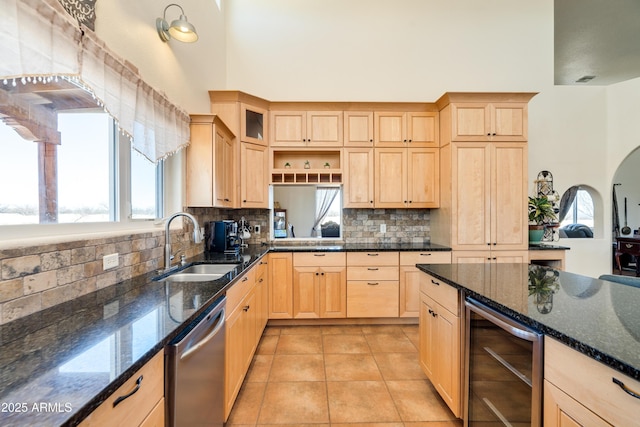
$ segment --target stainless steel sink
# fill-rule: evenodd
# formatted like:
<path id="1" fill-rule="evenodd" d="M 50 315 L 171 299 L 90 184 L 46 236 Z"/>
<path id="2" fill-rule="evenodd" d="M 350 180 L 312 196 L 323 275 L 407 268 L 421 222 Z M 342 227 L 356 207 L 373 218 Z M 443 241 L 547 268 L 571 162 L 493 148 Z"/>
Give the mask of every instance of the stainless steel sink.
<path id="1" fill-rule="evenodd" d="M 199 282 L 216 280 L 224 276 L 224 275 L 238 267 L 238 264 L 198 264 L 189 267 L 183 270 L 180 270 L 162 279 L 162 281 L 186 282 Z"/>

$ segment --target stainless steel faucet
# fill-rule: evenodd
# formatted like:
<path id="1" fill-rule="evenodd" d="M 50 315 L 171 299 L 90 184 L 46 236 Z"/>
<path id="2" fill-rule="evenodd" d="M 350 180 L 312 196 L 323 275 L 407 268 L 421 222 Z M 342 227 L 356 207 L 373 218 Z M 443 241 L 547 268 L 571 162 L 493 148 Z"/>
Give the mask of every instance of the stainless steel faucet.
<path id="1" fill-rule="evenodd" d="M 175 218 L 179 216 L 184 216 L 188 218 L 192 221 L 194 228 L 193 239 L 196 244 L 201 243 L 200 228 L 197 219 L 192 215 L 188 213 L 183 212 L 179 212 L 172 215 L 166 220 L 165 229 L 165 271 L 168 271 L 171 267 L 171 261 L 172 257 L 171 250 L 171 244 L 170 233 L 169 229 L 171 221 Z"/>

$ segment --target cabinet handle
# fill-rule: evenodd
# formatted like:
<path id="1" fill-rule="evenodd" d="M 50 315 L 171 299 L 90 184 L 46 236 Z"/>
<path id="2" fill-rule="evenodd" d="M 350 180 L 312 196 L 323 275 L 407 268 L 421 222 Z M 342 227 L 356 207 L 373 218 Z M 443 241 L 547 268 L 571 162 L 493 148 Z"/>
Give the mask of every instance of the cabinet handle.
<path id="1" fill-rule="evenodd" d="M 411 143 L 412 141 L 410 138 L 408 142 Z"/>
<path id="2" fill-rule="evenodd" d="M 489 242 L 488 241 L 487 246 L 491 246 L 491 243 Z"/>
<path id="3" fill-rule="evenodd" d="M 433 279 L 431 279 L 431 282 L 436 285 L 438 286 L 441 284 Z"/>
<path id="4" fill-rule="evenodd" d="M 492 136 L 496 136 L 498 134 L 494 132 L 493 134 L 492 132 Z"/>
<path id="5" fill-rule="evenodd" d="M 120 403 L 128 398 L 134 394 L 140 389 L 142 380 L 143 380 L 143 375 L 141 375 L 136 381 L 136 385 L 134 389 L 129 393 L 125 395 L 118 397 L 113 403 L 113 407 L 115 407 Z"/>
<path id="6" fill-rule="evenodd" d="M 370 271 L 375 271 L 379 270 L 379 268 L 366 268 Z"/>
<path id="7" fill-rule="evenodd" d="M 318 257 L 322 257 L 326 255 L 327 254 L 314 254 L 314 256 Z"/>
<path id="8" fill-rule="evenodd" d="M 487 260 L 491 260 L 490 256 L 489 258 L 488 256 Z"/>
<path id="9" fill-rule="evenodd" d="M 429 309 L 428 312 L 429 314 L 433 314 L 433 310 L 431 309 Z"/>
<path id="10" fill-rule="evenodd" d="M 622 388 L 623 391 L 628 394 L 635 398 L 640 399 L 640 394 L 639 394 L 626 386 L 623 382 L 614 377 L 612 379 L 613 382 Z"/>
<path id="11" fill-rule="evenodd" d="M 430 256 L 433 254 L 429 253 L 420 253 L 420 256 Z"/>
<path id="12" fill-rule="evenodd" d="M 437 317 L 437 313 L 433 312 L 431 313 L 432 317 L 435 317 L 433 318 Z"/>
<path id="13" fill-rule="evenodd" d="M 323 272 L 319 274 L 323 275 L 321 276 L 323 276 L 326 274 Z"/>
<path id="14" fill-rule="evenodd" d="M 231 199 L 225 198 L 224 201 L 229 202 L 230 200 Z"/>
<path id="15" fill-rule="evenodd" d="M 243 311 L 247 312 L 250 308 L 250 305 L 247 305 L 243 307 Z"/>
<path id="16" fill-rule="evenodd" d="M 368 253 L 367 256 L 377 256 L 380 254 L 374 253 Z"/>
<path id="17" fill-rule="evenodd" d="M 243 200 L 243 203 L 246 203 L 247 201 L 248 200 Z"/>
<path id="18" fill-rule="evenodd" d="M 317 272 L 315 272 L 315 275 L 317 276 L 320 274 Z"/>
<path id="19" fill-rule="evenodd" d="M 491 133 L 487 133 L 487 136 L 491 136 Z"/>
<path id="20" fill-rule="evenodd" d="M 242 280 L 242 282 L 244 282 L 248 280 L 248 276 L 245 276 Z"/>
<path id="21" fill-rule="evenodd" d="M 494 242 L 493 244 L 494 246 L 497 245 L 497 242 Z"/>
<path id="22" fill-rule="evenodd" d="M 376 286 L 374 285 L 379 285 L 379 282 L 367 282 L 367 285 Z"/>

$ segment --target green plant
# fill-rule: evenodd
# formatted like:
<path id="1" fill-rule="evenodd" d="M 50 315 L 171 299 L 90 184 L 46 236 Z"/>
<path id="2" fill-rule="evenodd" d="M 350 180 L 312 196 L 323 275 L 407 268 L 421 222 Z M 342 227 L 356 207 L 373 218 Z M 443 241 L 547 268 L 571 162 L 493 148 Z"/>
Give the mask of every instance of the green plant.
<path id="1" fill-rule="evenodd" d="M 546 196 L 531 197 L 530 195 L 528 203 L 528 215 L 529 223 L 532 224 L 541 225 L 551 223 L 557 220 L 557 216 L 551 203 Z"/>
<path id="2" fill-rule="evenodd" d="M 528 285 L 529 295 L 538 295 L 547 296 L 557 292 L 559 288 L 558 277 L 555 271 L 539 267 L 532 267 L 529 271 L 529 281 Z"/>

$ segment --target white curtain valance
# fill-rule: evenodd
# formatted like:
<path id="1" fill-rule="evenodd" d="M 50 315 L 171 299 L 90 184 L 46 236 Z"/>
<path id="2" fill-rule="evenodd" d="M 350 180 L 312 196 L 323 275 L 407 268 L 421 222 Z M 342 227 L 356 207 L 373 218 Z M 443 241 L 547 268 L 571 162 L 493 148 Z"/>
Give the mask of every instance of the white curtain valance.
<path id="1" fill-rule="evenodd" d="M 61 76 L 71 78 L 93 94 L 99 104 L 117 121 L 119 128 L 131 137 L 133 147 L 153 162 L 172 154 L 189 143 L 189 115 L 171 102 L 166 96 L 148 85 L 139 75 L 137 69 L 114 53 L 91 31 L 83 31 L 57 0 L 0 0 L 0 8 L 3 24 L 0 29 L 0 79 L 9 84 L 21 84 L 22 77 L 27 76 L 45 80 Z"/>

